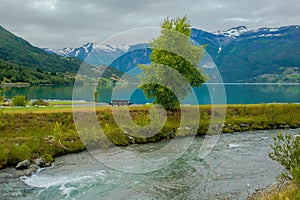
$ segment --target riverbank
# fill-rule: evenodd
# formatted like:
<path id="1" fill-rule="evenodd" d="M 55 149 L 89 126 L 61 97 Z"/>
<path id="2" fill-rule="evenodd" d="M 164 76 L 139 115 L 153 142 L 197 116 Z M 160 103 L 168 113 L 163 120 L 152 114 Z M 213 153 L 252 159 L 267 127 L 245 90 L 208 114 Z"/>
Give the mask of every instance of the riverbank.
<path id="1" fill-rule="evenodd" d="M 255 191 L 251 196 L 247 197 L 247 200 L 276 200 L 281 199 L 285 200 L 285 199 L 289 200 L 300 199 L 300 189 L 299 185 L 289 181 L 287 181 L 283 183 L 276 183 L 265 187 L 260 189 L 256 189 Z"/>
<path id="2" fill-rule="evenodd" d="M 0 168 L 11 166 L 15 166 L 18 162 L 28 159 L 33 159 L 43 157 L 50 161 L 55 157 L 66 154 L 80 152 L 86 148 L 81 141 L 75 127 L 71 106 L 63 107 L 25 108 L 7 108 L 0 110 Z M 300 105 L 296 104 L 263 104 L 259 105 L 228 105 L 226 118 L 223 129 L 223 133 L 228 133 L 248 131 L 273 129 L 296 128 L 300 128 Z M 131 144 L 141 144 L 160 141 L 170 139 L 176 135 L 180 122 L 181 112 L 167 113 L 168 117 L 165 125 L 159 133 L 149 138 L 143 138 L 133 137 L 120 130 L 116 124 L 113 117 L 111 107 L 102 106 L 96 108 L 98 120 L 106 135 L 112 143 L 118 146 L 127 146 Z M 149 106 L 133 106 L 129 108 L 131 116 L 137 125 L 146 126 L 149 122 Z M 200 106 L 200 116 L 199 127 L 197 131 L 197 136 L 202 136 L 206 134 L 210 123 L 211 111 L 211 106 Z M 88 134 L 89 144 L 89 148 L 105 147 L 109 148 L 109 144 L 105 143 L 96 135 L 92 137 Z M 92 112 L 95 108 L 79 107 L 75 109 L 82 109 L 82 113 L 88 112 Z M 194 109 L 198 107 L 189 105 L 188 109 Z"/>

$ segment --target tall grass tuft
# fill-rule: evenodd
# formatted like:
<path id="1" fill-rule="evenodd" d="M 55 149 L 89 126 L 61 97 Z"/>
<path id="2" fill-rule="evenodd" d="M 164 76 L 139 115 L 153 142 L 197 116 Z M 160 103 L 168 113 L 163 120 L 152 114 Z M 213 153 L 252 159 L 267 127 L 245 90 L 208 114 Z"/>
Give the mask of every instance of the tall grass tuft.
<path id="1" fill-rule="evenodd" d="M 15 106 L 25 107 L 28 103 L 28 101 L 27 97 L 23 95 L 18 95 L 20 96 L 15 96 L 12 100 L 12 105 Z"/>

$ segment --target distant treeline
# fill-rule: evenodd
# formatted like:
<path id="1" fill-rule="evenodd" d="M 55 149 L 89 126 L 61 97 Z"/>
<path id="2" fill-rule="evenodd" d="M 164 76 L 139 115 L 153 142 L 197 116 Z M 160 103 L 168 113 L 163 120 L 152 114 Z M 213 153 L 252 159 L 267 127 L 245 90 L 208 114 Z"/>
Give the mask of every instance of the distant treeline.
<path id="1" fill-rule="evenodd" d="M 31 85 L 50 84 L 60 85 L 65 84 L 73 84 L 75 79 L 74 80 L 74 75 L 70 73 L 66 74 L 54 72 L 43 71 L 42 69 L 38 68 L 35 69 L 25 68 L 18 65 L 6 62 L 2 60 L 0 60 L 0 83 L 30 83 Z"/>

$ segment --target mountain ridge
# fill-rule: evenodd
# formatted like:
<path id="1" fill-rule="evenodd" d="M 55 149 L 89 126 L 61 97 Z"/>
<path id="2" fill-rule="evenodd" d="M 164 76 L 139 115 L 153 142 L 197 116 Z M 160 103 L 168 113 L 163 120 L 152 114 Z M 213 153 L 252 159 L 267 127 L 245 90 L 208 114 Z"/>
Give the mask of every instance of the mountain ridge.
<path id="1" fill-rule="evenodd" d="M 300 25 L 292 25 L 273 28 L 264 27 L 255 29 L 248 29 L 244 26 L 234 27 L 224 31 L 209 32 L 193 28 L 191 34 L 191 39 L 200 45 L 207 45 L 206 50 L 215 62 L 225 82 L 278 82 L 282 80 L 285 82 L 300 82 L 298 78 L 300 65 Z M 103 64 L 110 65 L 122 71 L 126 72 L 133 66 L 150 62 L 149 58 L 151 54 L 151 50 L 147 49 L 150 45 L 144 44 L 144 50 L 136 51 L 138 44 L 129 46 L 127 50 L 122 49 L 115 46 L 115 51 L 106 51 L 109 45 L 98 45 L 91 43 L 96 47 L 101 47 L 95 50 L 99 52 L 99 60 L 92 60 L 92 64 Z M 290 74 L 280 80 L 276 80 L 272 78 L 269 79 L 265 77 L 276 77 L 286 73 L 284 71 L 293 71 L 294 76 L 292 79 Z M 73 51 L 85 51 L 85 47 L 73 48 Z M 65 57 L 74 56 L 74 53 L 70 54 L 64 53 Z M 80 57 L 76 56 L 85 61 L 85 56 Z M 78 55 L 86 55 L 79 52 Z M 112 64 L 107 62 L 113 60 Z M 93 48 L 88 51 L 92 52 Z"/>
<path id="2" fill-rule="evenodd" d="M 207 36 L 210 35 L 213 37 L 217 37 L 218 41 L 214 41 L 217 43 L 221 42 L 225 42 L 229 40 L 232 41 L 233 38 L 245 37 L 246 36 L 251 37 L 249 36 L 255 37 L 255 34 L 261 33 L 261 37 L 281 36 L 278 33 L 284 29 L 294 27 L 297 29 L 300 28 L 300 25 L 294 25 L 278 27 L 271 27 L 273 28 L 264 27 L 253 29 L 249 29 L 245 26 L 241 26 L 233 27 L 227 30 L 220 30 L 212 32 L 204 31 L 200 29 L 194 28 L 192 28 L 192 31 L 191 38 L 194 39 L 199 36 L 194 33 L 199 31 L 203 33 Z M 107 48 L 108 47 L 115 46 L 112 48 L 119 49 L 123 49 L 119 47 L 125 46 L 130 47 L 125 50 L 129 50 L 131 46 L 139 45 L 139 43 L 131 45 L 117 45 L 101 44 L 101 45 L 91 42 L 89 42 L 80 47 L 70 48 L 71 47 L 61 49 L 41 48 L 48 53 L 53 54 L 57 54 L 66 57 L 80 57 L 78 53 L 75 55 L 73 55 L 77 53 L 73 53 L 81 49 L 86 49 L 87 45 L 88 47 L 88 53 L 92 50 L 94 46 L 101 48 L 100 46 L 104 47 L 103 49 Z M 269 32 L 269 34 L 265 35 L 262 34 L 265 32 Z"/>
<path id="3" fill-rule="evenodd" d="M 218 31 L 213 33 L 193 28 L 190 38 L 200 45 L 207 44 L 206 50 L 215 62 L 223 78 L 224 82 L 291 82 L 300 82 L 300 25 L 293 25 L 276 28 L 270 28 L 248 29 L 244 26 L 235 27 L 224 31 Z M 125 72 L 131 69 L 138 64 L 146 64 L 150 62 L 151 49 L 149 48 L 149 44 L 144 43 L 132 45 L 114 45 L 89 43 L 77 48 L 66 48 L 55 52 L 50 49 L 42 49 L 33 46 L 27 41 L 17 36 L 0 26 L 0 82 L 29 81 L 29 78 L 32 83 L 51 83 L 69 81 L 67 77 L 74 77 L 83 61 L 87 61 L 91 64 L 96 65 L 108 65 L 115 68 L 120 71 Z M 88 55 L 92 55 L 94 52 L 99 56 L 95 59 L 86 59 Z M 94 48 L 98 50 L 93 52 Z"/>

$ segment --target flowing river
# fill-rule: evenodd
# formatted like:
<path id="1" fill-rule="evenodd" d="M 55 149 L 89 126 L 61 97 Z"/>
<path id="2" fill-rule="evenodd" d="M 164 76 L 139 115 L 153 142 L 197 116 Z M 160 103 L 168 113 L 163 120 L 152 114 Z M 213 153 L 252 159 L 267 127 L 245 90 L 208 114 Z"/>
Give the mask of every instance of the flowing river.
<path id="1" fill-rule="evenodd" d="M 136 173 L 128 173 L 109 168 L 92 157 L 90 153 L 86 152 L 58 157 L 51 168 L 43 169 L 31 177 L 12 178 L 12 174 L 16 172 L 12 168 L 0 170 L 0 199 L 111 199 L 115 200 L 122 199 L 230 199 L 244 199 L 257 188 L 263 187 L 276 182 L 275 176 L 278 175 L 282 167 L 267 156 L 271 150 L 272 136 L 276 135 L 280 131 L 276 130 L 270 131 L 258 131 L 252 132 L 221 135 L 216 145 L 210 153 L 203 159 L 199 159 L 199 150 L 204 139 L 199 137 L 195 138 L 194 142 L 186 152 L 178 159 L 169 165 L 159 170 L 152 172 L 140 174 Z M 149 152 L 161 148 L 169 142 L 161 142 L 142 145 L 134 145 L 122 149 L 125 151 Z M 126 157 L 111 155 L 110 162 L 116 161 L 125 166 L 127 162 Z M 160 156 L 162 160 L 170 155 L 174 152 L 166 152 Z M 299 130 L 289 130 L 288 133 L 297 134 Z"/>

